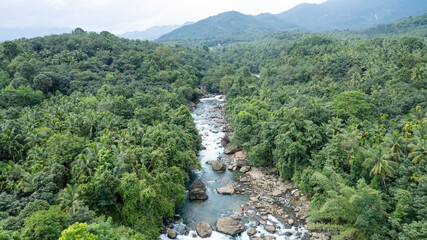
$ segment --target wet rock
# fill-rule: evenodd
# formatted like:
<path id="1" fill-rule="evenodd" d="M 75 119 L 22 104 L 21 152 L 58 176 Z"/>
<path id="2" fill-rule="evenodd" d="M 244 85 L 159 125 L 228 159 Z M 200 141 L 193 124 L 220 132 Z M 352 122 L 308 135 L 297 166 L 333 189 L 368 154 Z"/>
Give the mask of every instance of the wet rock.
<path id="1" fill-rule="evenodd" d="M 205 164 L 212 165 L 213 160 L 209 160 L 205 162 L 207 163 Z"/>
<path id="2" fill-rule="evenodd" d="M 264 220 L 260 220 L 259 223 L 262 225 L 266 225 L 268 223 Z"/>
<path id="3" fill-rule="evenodd" d="M 270 233 L 274 233 L 276 231 L 276 227 L 272 225 L 265 225 L 264 227 L 266 231 Z"/>
<path id="4" fill-rule="evenodd" d="M 285 232 L 284 235 L 287 236 L 291 236 L 292 234 L 292 232 Z"/>
<path id="5" fill-rule="evenodd" d="M 230 143 L 230 140 L 228 135 L 225 135 L 221 140 L 221 145 L 224 147 L 228 146 L 226 145 Z"/>
<path id="6" fill-rule="evenodd" d="M 235 190 L 233 186 L 228 186 L 224 187 L 218 188 L 216 190 L 219 194 L 228 195 L 234 194 Z"/>
<path id="7" fill-rule="evenodd" d="M 198 180 L 194 182 L 193 183 L 189 189 L 189 199 L 192 200 L 205 200 L 209 197 L 208 196 L 206 193 L 206 187 L 204 183 L 202 181 Z"/>
<path id="8" fill-rule="evenodd" d="M 206 222 L 202 221 L 198 223 L 197 223 L 196 227 L 196 231 L 199 236 L 203 238 L 205 238 L 211 236 L 212 232 L 212 228 L 210 224 Z"/>
<path id="9" fill-rule="evenodd" d="M 294 223 L 294 221 L 291 217 L 289 220 L 288 218 L 288 223 L 289 225 L 293 225 Z"/>
<path id="10" fill-rule="evenodd" d="M 240 173 L 245 173 L 249 171 L 250 171 L 251 167 L 249 166 L 243 166 L 242 168 L 241 166 Z"/>
<path id="11" fill-rule="evenodd" d="M 220 161 L 214 161 L 213 160 L 212 165 L 213 170 L 218 171 L 225 171 L 226 167 L 226 164 L 224 162 Z"/>
<path id="12" fill-rule="evenodd" d="M 252 235 L 256 234 L 256 229 L 255 228 L 252 228 L 248 229 L 246 233 L 247 233 L 248 236 L 254 236 Z"/>
<path id="13" fill-rule="evenodd" d="M 251 237 L 250 240 L 262 240 L 262 238 L 260 237 L 254 236 L 256 237 Z"/>
<path id="14" fill-rule="evenodd" d="M 177 232 L 175 230 L 171 229 L 170 228 L 167 232 L 168 237 L 172 239 L 175 239 L 177 236 Z"/>
<path id="15" fill-rule="evenodd" d="M 243 221 L 238 217 L 224 217 L 226 218 L 221 218 L 217 220 L 216 225 L 216 230 L 219 232 L 230 235 L 234 235 L 243 232 L 245 227 Z"/>
<path id="16" fill-rule="evenodd" d="M 266 236 L 262 239 L 265 240 L 276 240 L 276 237 L 274 236 Z"/>

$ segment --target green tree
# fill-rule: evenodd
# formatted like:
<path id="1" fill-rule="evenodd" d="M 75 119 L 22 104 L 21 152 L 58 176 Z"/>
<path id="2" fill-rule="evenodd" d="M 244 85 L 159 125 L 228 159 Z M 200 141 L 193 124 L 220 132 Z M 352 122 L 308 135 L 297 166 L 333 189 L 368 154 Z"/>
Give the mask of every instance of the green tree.
<path id="1" fill-rule="evenodd" d="M 91 233 L 87 231 L 88 226 L 87 223 L 78 223 L 78 222 L 71 225 L 68 228 L 62 232 L 61 237 L 57 240 L 96 240 L 100 238 L 98 236 Z"/>
<path id="2" fill-rule="evenodd" d="M 24 227 L 22 230 L 22 239 L 27 240 L 55 240 L 59 238 L 63 230 L 68 226 L 71 219 L 68 213 L 62 212 L 59 206 L 51 206 L 48 210 L 44 210 L 38 211 L 34 213 L 29 217 L 25 219 Z"/>
<path id="3" fill-rule="evenodd" d="M 333 99 L 334 109 L 338 116 L 346 118 L 350 117 L 354 117 L 360 119 L 364 119 L 369 111 L 370 107 L 368 103 L 366 102 L 365 97 L 363 93 L 358 91 L 347 91 L 341 93 Z"/>

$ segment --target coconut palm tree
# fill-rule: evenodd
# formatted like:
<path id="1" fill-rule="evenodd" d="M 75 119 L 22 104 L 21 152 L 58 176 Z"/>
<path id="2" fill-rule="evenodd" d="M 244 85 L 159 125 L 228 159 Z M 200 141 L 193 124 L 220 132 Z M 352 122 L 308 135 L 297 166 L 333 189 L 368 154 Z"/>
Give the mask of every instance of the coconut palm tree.
<path id="1" fill-rule="evenodd" d="M 397 167 L 397 163 L 393 161 L 387 160 L 386 159 L 386 155 L 383 150 L 381 146 L 377 146 L 377 147 L 373 149 L 374 150 L 368 152 L 369 157 L 364 160 L 363 166 L 367 168 L 371 168 L 370 172 L 370 176 L 379 174 L 381 177 L 383 181 L 384 187 L 387 194 L 388 194 L 388 191 L 386 185 L 385 179 L 387 175 L 392 176 L 395 167 Z"/>
<path id="2" fill-rule="evenodd" d="M 391 159 L 392 159 L 396 162 L 398 162 L 403 154 L 403 153 L 401 148 L 404 143 L 402 135 L 397 131 L 394 131 L 394 132 L 390 134 L 391 133 L 386 134 L 385 139 L 384 145 L 388 148 L 389 148 L 389 152 L 388 153 Z"/>
<path id="3" fill-rule="evenodd" d="M 66 188 L 60 191 L 58 195 L 57 201 L 63 208 L 64 209 L 68 211 L 72 211 L 74 214 L 80 202 L 79 197 L 79 186 L 77 185 L 73 185 L 67 184 Z"/>

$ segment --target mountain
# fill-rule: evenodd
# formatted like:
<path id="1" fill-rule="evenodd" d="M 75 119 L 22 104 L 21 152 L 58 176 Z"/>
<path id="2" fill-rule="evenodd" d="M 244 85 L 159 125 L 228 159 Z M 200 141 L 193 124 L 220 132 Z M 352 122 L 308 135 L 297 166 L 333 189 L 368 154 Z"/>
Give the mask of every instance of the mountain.
<path id="1" fill-rule="evenodd" d="M 296 28 L 296 26 L 287 22 L 272 14 L 262 14 L 255 16 L 243 14 L 235 11 L 231 11 L 207 18 L 190 25 L 182 27 L 160 37 L 159 40 L 169 40 L 192 39 L 212 39 L 232 37 L 237 38 L 251 38 L 276 31 L 286 30 Z"/>
<path id="2" fill-rule="evenodd" d="M 139 31 L 127 32 L 117 36 L 130 39 L 149 40 L 155 40 L 159 38 L 161 36 L 181 27 L 191 24 L 193 23 L 191 22 L 187 22 L 187 23 L 180 25 L 159 26 L 155 26 L 147 29 L 143 31 Z"/>
<path id="3" fill-rule="evenodd" d="M 301 4 L 289 10 L 279 14 L 277 16 L 286 21 L 300 26 L 302 30 L 315 31 L 341 30 L 344 29 L 359 29 L 373 27 L 379 24 L 389 23 L 407 17 L 420 15 L 427 12 L 427 0 L 329 0 L 321 4 Z"/>
<path id="4" fill-rule="evenodd" d="M 70 33 L 73 29 L 69 28 L 43 28 L 39 27 L 41 28 L 0 28 L 0 42 L 2 41 L 13 40 L 21 38 L 28 38 L 41 37 L 49 35 L 66 33 Z"/>
<path id="5" fill-rule="evenodd" d="M 193 24 L 179 28 L 171 32 L 160 37 L 159 40 L 167 41 L 169 40 L 173 41 L 208 40 L 231 39 L 231 41 L 246 40 L 264 36 L 266 34 L 279 31 L 294 29 L 309 31 L 325 31 L 349 29 L 353 30 L 374 27 L 380 24 L 385 24 L 411 16 L 416 16 L 427 12 L 427 0 L 329 0 L 321 4 L 300 4 L 289 10 L 275 15 L 266 13 L 255 16 L 247 15 L 237 12 L 227 12 L 207 18 Z"/>

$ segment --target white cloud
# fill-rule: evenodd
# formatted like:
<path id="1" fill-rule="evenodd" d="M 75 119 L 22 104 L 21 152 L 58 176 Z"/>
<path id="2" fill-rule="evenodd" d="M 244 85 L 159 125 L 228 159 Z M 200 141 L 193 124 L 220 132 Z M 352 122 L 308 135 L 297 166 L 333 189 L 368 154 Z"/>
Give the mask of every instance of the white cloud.
<path id="1" fill-rule="evenodd" d="M 218 14 L 222 12 L 234 10 L 247 14 L 257 14 L 265 12 L 278 13 L 285 11 L 302 2 L 317 3 L 323 2 L 326 0 L 211 0 L 93 0 L 0 0 L 0 27 L 15 27 L 19 28 L 30 27 L 81 27 L 86 30 L 95 31 L 99 31 L 106 30 L 115 33 L 122 33 L 128 31 L 143 30 L 152 26 L 180 24 L 190 21 L 197 21 L 210 16 Z"/>

